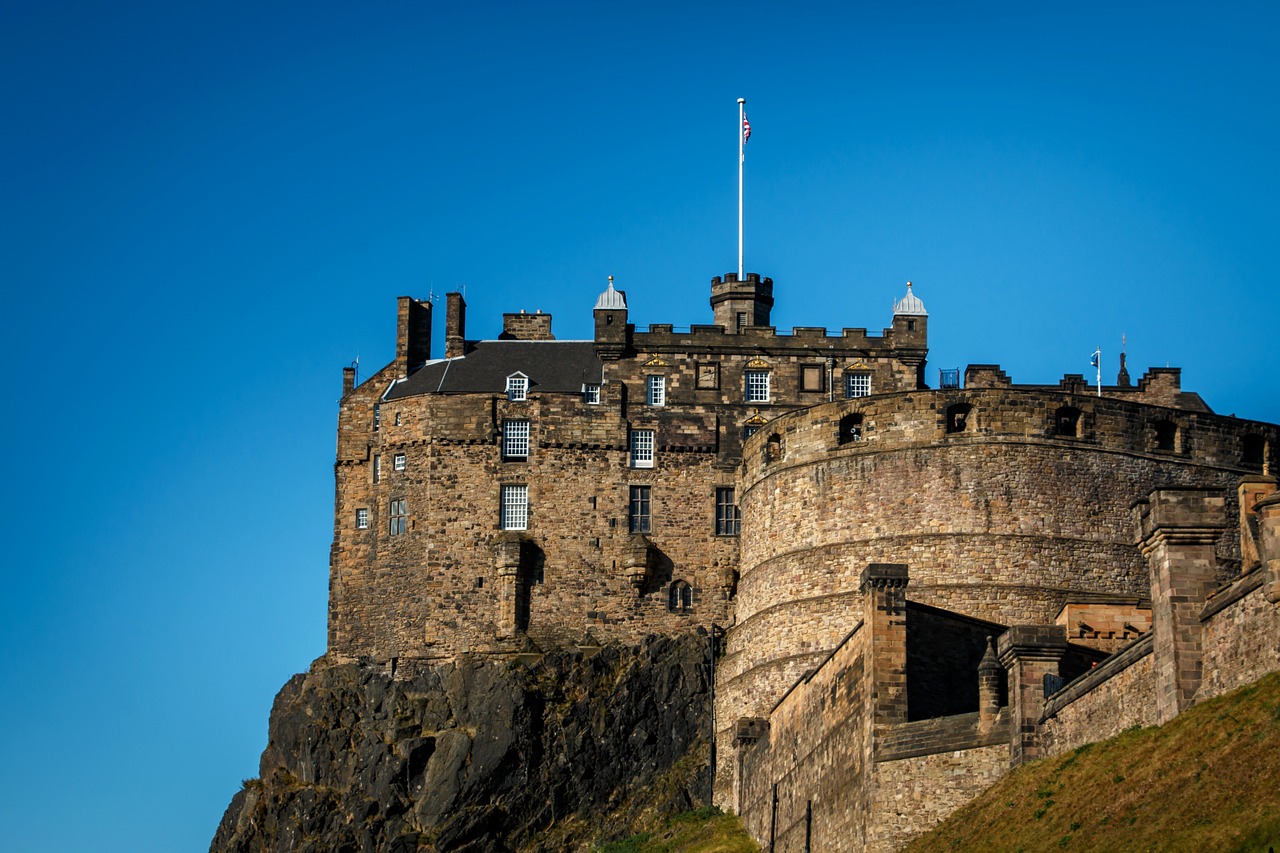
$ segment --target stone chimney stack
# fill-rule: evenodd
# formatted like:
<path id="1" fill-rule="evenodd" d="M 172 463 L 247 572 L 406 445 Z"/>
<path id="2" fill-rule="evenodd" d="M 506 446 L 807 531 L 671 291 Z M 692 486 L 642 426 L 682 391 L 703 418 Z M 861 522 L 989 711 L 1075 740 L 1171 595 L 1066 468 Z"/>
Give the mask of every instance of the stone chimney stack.
<path id="1" fill-rule="evenodd" d="M 503 331 L 499 338 L 501 340 L 548 341 L 554 339 L 551 329 L 551 315 L 538 310 L 535 314 L 529 314 L 523 311 L 516 313 L 504 313 L 503 318 Z"/>
<path id="2" fill-rule="evenodd" d="M 466 304 L 461 292 L 451 292 L 446 295 L 446 341 L 445 358 L 455 358 L 464 355 L 465 345 L 465 322 Z"/>
<path id="3" fill-rule="evenodd" d="M 430 357 L 432 307 L 430 303 L 417 300 L 407 296 L 400 296 L 398 300 L 397 342 L 396 349 L 397 378 L 405 378 L 423 365 Z"/>

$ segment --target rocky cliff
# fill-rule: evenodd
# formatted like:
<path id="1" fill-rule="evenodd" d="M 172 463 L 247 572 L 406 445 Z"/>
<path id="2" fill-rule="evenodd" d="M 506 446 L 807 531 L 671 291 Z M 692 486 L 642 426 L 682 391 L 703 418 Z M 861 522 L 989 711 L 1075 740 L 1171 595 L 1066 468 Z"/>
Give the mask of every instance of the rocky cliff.
<path id="1" fill-rule="evenodd" d="M 213 853 L 276 851 L 545 851 L 581 848 L 594 839 L 624 837 L 644 811 L 678 812 L 706 800 L 706 738 L 710 705 L 706 634 L 676 638 L 651 638 L 638 647 L 607 647 L 594 653 L 559 650 L 530 663 L 466 658 L 392 679 L 383 667 L 316 664 L 309 673 L 293 677 L 278 694 L 270 718 L 269 744 L 261 757 L 260 779 L 248 780 L 231 801 L 210 847 Z"/>

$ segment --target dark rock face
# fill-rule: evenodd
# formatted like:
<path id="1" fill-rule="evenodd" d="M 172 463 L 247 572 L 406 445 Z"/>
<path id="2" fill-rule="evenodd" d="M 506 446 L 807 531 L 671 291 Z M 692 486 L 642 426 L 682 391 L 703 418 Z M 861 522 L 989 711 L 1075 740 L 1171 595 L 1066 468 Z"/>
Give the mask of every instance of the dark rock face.
<path id="1" fill-rule="evenodd" d="M 546 832 L 557 821 L 598 833 L 602 816 L 619 808 L 630 795 L 672 775 L 672 766 L 708 733 L 707 637 L 651 638 L 636 648 L 608 647 L 590 656 L 577 652 L 551 652 L 535 664 L 471 659 L 433 666 L 412 678 L 393 680 L 380 668 L 352 664 L 319 668 L 291 679 L 277 695 L 271 715 L 269 743 L 261 758 L 260 775 L 234 796 L 212 842 L 211 852 L 334 851 L 341 853 L 442 851 L 560 850 L 574 842 L 572 834 Z M 706 766 L 685 761 L 666 793 L 671 811 L 684 810 L 706 796 Z"/>

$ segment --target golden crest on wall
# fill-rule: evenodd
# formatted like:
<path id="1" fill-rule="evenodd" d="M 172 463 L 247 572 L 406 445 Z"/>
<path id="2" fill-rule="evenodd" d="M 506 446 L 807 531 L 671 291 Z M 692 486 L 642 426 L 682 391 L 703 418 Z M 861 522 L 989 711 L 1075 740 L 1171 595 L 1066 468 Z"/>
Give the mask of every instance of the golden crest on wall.
<path id="1" fill-rule="evenodd" d="M 771 369 L 771 365 L 767 362 L 758 358 L 754 358 L 748 362 L 746 366 L 749 369 Z"/>
<path id="2" fill-rule="evenodd" d="M 648 361 L 644 363 L 643 367 L 666 367 L 670 366 L 668 362 L 664 361 L 660 356 L 654 356 Z"/>

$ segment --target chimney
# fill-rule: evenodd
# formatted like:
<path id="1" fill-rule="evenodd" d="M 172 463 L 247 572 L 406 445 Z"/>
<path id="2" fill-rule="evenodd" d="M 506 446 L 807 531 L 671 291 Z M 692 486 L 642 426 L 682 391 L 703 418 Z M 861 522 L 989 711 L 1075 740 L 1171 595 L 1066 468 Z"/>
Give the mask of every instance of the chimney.
<path id="1" fill-rule="evenodd" d="M 465 347 L 465 320 L 466 304 L 461 292 L 451 292 L 446 295 L 447 304 L 446 311 L 446 341 L 445 358 L 454 358 L 463 356 Z"/>
<path id="2" fill-rule="evenodd" d="M 503 315 L 503 331 L 499 338 L 501 340 L 555 340 L 551 330 L 551 315 L 542 313 L 540 309 L 534 314 L 529 314 L 522 311 L 518 313 L 507 313 Z"/>
<path id="3" fill-rule="evenodd" d="M 429 302 L 422 302 L 407 296 L 400 296 L 398 300 L 398 315 L 396 352 L 397 378 L 404 378 L 417 370 L 430 358 L 430 347 L 432 308 Z"/>

